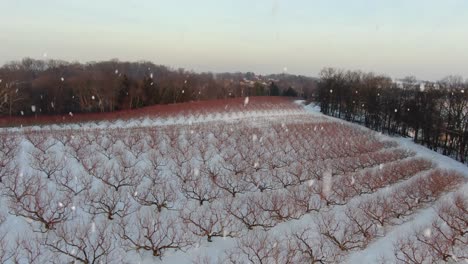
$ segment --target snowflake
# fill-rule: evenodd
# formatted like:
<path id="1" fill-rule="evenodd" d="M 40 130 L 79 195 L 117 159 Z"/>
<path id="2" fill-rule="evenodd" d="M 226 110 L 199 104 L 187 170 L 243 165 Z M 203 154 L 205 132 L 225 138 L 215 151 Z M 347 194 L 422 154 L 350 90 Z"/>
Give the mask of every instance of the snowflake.
<path id="1" fill-rule="evenodd" d="M 76 210 L 76 207 L 75 206 L 71 206 L 71 210 L 74 211 Z"/>
<path id="2" fill-rule="evenodd" d="M 426 238 L 427 236 L 427 238 L 431 237 L 432 233 L 432 232 L 430 228 L 426 228 L 423 233 Z"/>
<path id="3" fill-rule="evenodd" d="M 94 233 L 96 232 L 96 225 L 93 221 L 91 224 L 91 232 Z"/>
<path id="4" fill-rule="evenodd" d="M 258 138 L 256 134 L 253 134 L 252 139 L 254 142 L 257 141 L 257 137 Z"/>
<path id="5" fill-rule="evenodd" d="M 393 111 L 396 113 L 399 111 L 396 109 Z"/>
<path id="6" fill-rule="evenodd" d="M 117 68 L 115 71 L 115 74 L 118 74 L 119 72 L 119 70 Z"/>
<path id="7" fill-rule="evenodd" d="M 308 180 L 307 183 L 309 187 L 312 187 L 315 182 L 313 179 L 312 180 Z"/>
<path id="8" fill-rule="evenodd" d="M 333 93 L 333 91 L 334 90 L 330 89 L 330 93 Z"/>
<path id="9" fill-rule="evenodd" d="M 59 207 L 63 207 L 64 206 L 63 203 L 59 202 L 58 205 Z"/>
<path id="10" fill-rule="evenodd" d="M 151 73 L 150 76 L 151 79 L 153 79 L 153 73 Z"/>
<path id="11" fill-rule="evenodd" d="M 36 106 L 34 105 L 31 106 L 31 111 L 34 112 L 36 112 Z"/>
<path id="12" fill-rule="evenodd" d="M 93 100 L 95 100 L 95 96 L 94 95 L 90 98 Z"/>
<path id="13" fill-rule="evenodd" d="M 244 100 L 244 108 L 249 102 L 249 97 L 246 97 Z"/>
<path id="14" fill-rule="evenodd" d="M 21 115 L 24 115 L 24 112 L 22 111 L 20 111 Z"/>
<path id="15" fill-rule="evenodd" d="M 327 196 L 328 196 L 331 190 L 332 186 L 332 177 L 331 172 L 327 171 L 329 172 L 325 172 L 323 176 L 323 193 Z"/>
<path id="16" fill-rule="evenodd" d="M 184 94 L 184 90 L 182 90 L 182 94 Z"/>
<path id="17" fill-rule="evenodd" d="M 61 77 L 61 81 L 63 82 L 65 80 L 64 77 Z"/>
<path id="18" fill-rule="evenodd" d="M 69 112 L 69 116 L 73 117 L 73 113 L 71 112 Z"/>

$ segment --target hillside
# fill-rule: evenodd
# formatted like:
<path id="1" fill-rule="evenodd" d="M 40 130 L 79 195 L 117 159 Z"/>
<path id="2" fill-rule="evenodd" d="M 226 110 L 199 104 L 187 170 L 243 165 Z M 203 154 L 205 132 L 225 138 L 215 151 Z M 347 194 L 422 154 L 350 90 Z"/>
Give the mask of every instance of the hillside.
<path id="1" fill-rule="evenodd" d="M 0 263 L 42 263 L 47 260 L 56 263 L 75 261 L 85 263 L 316 263 L 387 263 L 460 261 L 467 258 L 466 222 L 467 212 L 468 169 L 462 164 L 400 138 L 391 138 L 354 124 L 320 114 L 315 108 L 282 98 L 243 98 L 151 108 L 130 114 L 120 113 L 98 119 L 76 116 L 66 121 L 79 122 L 50 125 L 44 122 L 39 126 L 2 128 L 0 135 L 0 194 Z"/>

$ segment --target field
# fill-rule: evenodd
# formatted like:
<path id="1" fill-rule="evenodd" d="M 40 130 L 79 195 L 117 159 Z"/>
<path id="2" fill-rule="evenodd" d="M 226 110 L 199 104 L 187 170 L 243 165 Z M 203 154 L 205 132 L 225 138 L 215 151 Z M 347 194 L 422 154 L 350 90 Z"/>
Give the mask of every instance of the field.
<path id="1" fill-rule="evenodd" d="M 0 129 L 0 135 L 0 263 L 307 263 L 423 263 L 468 261 L 468 199 L 467 168 L 462 164 L 400 138 L 390 138 L 360 127 L 326 116 L 286 99 L 245 98 L 193 104 L 193 111 L 179 111 L 171 105 L 164 114 L 156 115 L 147 111 L 141 119 L 133 116 L 115 120 Z M 89 121 L 84 118 L 75 121 Z"/>

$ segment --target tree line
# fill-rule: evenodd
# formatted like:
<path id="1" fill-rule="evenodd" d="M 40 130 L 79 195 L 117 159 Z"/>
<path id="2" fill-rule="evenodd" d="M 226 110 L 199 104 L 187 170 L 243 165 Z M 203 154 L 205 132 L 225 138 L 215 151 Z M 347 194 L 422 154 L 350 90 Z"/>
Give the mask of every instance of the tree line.
<path id="1" fill-rule="evenodd" d="M 41 114 L 61 114 L 95 112 L 104 112 L 137 108 L 159 104 L 166 104 L 193 101 L 246 96 L 262 96 L 269 95 L 302 96 L 310 98 L 316 85 L 316 79 L 307 77 L 285 74 L 262 76 L 256 75 L 252 72 L 242 73 L 198 73 L 181 69 L 175 69 L 145 61 L 135 62 L 122 62 L 117 60 L 83 63 L 54 60 L 38 60 L 26 58 L 21 61 L 10 62 L 0 67 L 0 116 L 36 115 Z"/>
<path id="2" fill-rule="evenodd" d="M 331 68 L 325 68 L 320 73 L 320 80 L 318 86 L 317 100 L 324 114 L 359 123 L 374 130 L 413 138 L 415 142 L 465 163 L 468 155 L 468 82 L 457 76 L 449 76 L 437 82 L 418 82 L 415 77 L 407 77 L 400 81 L 394 81 L 387 76 L 357 71 L 347 71 Z"/>

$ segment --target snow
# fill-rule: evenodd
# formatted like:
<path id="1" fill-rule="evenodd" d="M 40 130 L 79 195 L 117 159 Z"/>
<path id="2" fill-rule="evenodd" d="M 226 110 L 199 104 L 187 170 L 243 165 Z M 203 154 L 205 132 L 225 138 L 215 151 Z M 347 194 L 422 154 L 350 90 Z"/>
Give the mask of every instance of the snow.
<path id="1" fill-rule="evenodd" d="M 187 134 L 196 135 L 196 130 L 186 126 L 190 126 L 199 124 L 207 127 L 214 125 L 225 125 L 232 131 L 243 126 L 247 126 L 256 128 L 269 127 L 273 124 L 282 126 L 282 130 L 287 130 L 288 125 L 296 123 L 316 123 L 312 133 L 324 133 L 319 131 L 324 129 L 323 123 L 336 122 L 368 132 L 371 130 L 361 126 L 321 114 L 319 106 L 314 104 L 305 105 L 303 101 L 295 101 L 296 104 L 304 105 L 303 110 L 291 111 L 252 111 L 239 112 L 232 115 L 224 114 L 212 114 L 197 118 L 193 116 L 184 117 L 156 118 L 146 118 L 123 121 L 75 124 L 55 126 L 29 127 L 29 131 L 48 131 L 52 132 L 71 131 L 71 139 L 75 138 L 74 133 L 79 137 L 90 133 L 95 129 L 101 130 L 107 133 L 112 130 L 140 128 L 168 129 L 174 127 L 179 128 Z M 193 263 L 194 260 L 207 258 L 216 263 L 226 251 L 235 247 L 238 240 L 237 238 L 221 237 L 210 243 L 205 240 L 200 240 L 197 245 L 185 251 L 168 251 L 162 259 L 156 258 L 146 252 L 137 253 L 133 251 L 128 253 L 127 259 L 131 259 L 132 263 Z M 433 207 L 428 207 L 420 210 L 403 224 L 386 229 L 386 237 L 375 239 L 365 250 L 353 252 L 346 259 L 347 263 L 374 263 L 384 255 L 391 258 L 393 245 L 402 234 L 407 234 L 418 226 L 422 226 L 430 222 L 435 213 Z M 413 142 L 409 138 L 393 137 L 375 133 L 381 141 L 394 141 L 398 143 L 398 147 L 416 152 L 416 156 L 433 161 L 440 168 L 456 170 L 466 176 L 468 172 L 467 166 L 448 157 L 441 155 Z M 292 230 L 306 226 L 313 222 L 317 214 L 309 213 L 299 219 L 280 223 L 267 232 L 276 236 L 282 236 Z M 27 153 L 32 147 L 23 138 L 20 144 L 21 151 L 17 158 L 23 170 L 28 171 Z M 332 172 L 326 169 L 323 174 L 323 181 L 317 183 L 323 185 L 323 189 L 326 196 L 333 189 Z M 29 230 L 29 224 L 15 218 L 9 218 L 6 225 L 18 229 Z M 252 137 L 245 139 L 254 144 L 262 144 L 263 138 L 254 133 L 247 135 Z M 26 131 L 22 128 L 2 128 L 2 132 L 21 133 Z M 405 180 L 388 188 L 382 189 L 371 195 L 388 192 L 393 187 L 405 184 Z M 98 227 L 95 222 L 91 222 L 89 233 L 96 233 Z M 82 208 L 77 204 L 73 204 L 70 209 L 78 214 Z M 255 169 L 264 166 L 254 159 L 251 163 Z M 310 187 L 315 186 L 316 180 L 309 180 L 303 183 Z M 331 209 L 337 213 L 342 213 L 343 207 L 336 206 Z M 199 176 L 201 170 L 195 166 L 192 175 Z M 356 202 L 369 196 L 355 197 L 351 202 Z M 464 184 L 459 190 L 468 190 L 468 184 Z M 245 97 L 244 106 L 248 105 L 250 97 Z M 62 207 L 67 203 L 59 201 L 57 206 Z M 127 193 L 136 197 L 138 191 Z M 424 233 L 430 236 L 432 231 L 429 229 Z M 383 169 L 383 165 L 379 164 L 375 169 Z M 31 105 L 31 110 L 35 113 L 36 107 Z M 448 192 L 442 199 L 453 194 Z M 352 185 L 356 179 L 352 177 Z M 423 176 L 423 174 L 412 177 Z M 70 111 L 69 115 L 74 116 Z M 5 205 L 1 205 L 3 210 Z"/>

